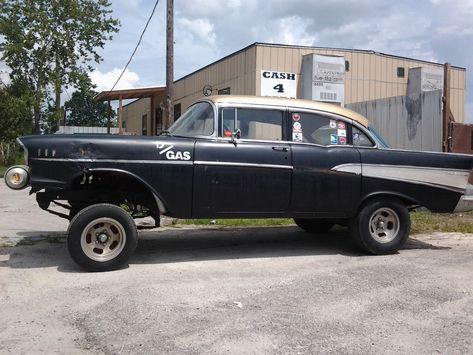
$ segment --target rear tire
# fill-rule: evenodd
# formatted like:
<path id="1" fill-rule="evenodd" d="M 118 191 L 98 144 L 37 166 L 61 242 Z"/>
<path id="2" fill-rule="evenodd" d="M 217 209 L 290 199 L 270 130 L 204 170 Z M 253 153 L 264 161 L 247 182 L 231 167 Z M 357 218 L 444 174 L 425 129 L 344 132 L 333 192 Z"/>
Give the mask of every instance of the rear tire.
<path id="1" fill-rule="evenodd" d="M 334 223 L 328 220 L 318 219 L 310 219 L 298 218 L 294 218 L 294 222 L 295 222 L 297 226 L 306 231 L 312 233 L 321 233 L 329 231 L 332 227 L 333 227 Z"/>
<path id="2" fill-rule="evenodd" d="M 409 213 L 407 209 L 399 200 L 392 198 L 382 198 L 373 200 L 364 206 L 350 224 L 350 234 L 354 242 L 364 251 L 373 254 L 392 254 L 397 252 L 405 243 L 409 235 L 411 222 Z"/>
<path id="3" fill-rule="evenodd" d="M 135 223 L 129 214 L 122 209 L 114 205 L 108 204 L 96 204 L 85 208 L 76 214 L 69 225 L 67 244 L 69 252 L 73 260 L 80 266 L 86 270 L 91 271 L 105 271 L 119 269 L 126 263 L 129 257 L 134 251 L 137 245 L 137 231 Z"/>

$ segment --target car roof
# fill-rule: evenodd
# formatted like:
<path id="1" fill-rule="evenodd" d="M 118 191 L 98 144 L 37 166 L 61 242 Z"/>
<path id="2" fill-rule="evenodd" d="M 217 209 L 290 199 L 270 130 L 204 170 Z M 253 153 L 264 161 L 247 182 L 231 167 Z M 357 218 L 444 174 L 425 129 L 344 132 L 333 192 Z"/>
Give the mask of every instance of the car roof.
<path id="1" fill-rule="evenodd" d="M 369 121 L 363 116 L 353 111 L 335 104 L 314 101 L 310 100 L 272 97 L 266 97 L 238 95 L 221 95 L 217 96 L 212 96 L 205 98 L 217 104 L 243 104 L 262 105 L 287 107 L 322 111 L 339 115 L 346 117 L 357 122 L 365 127 L 369 127 Z"/>

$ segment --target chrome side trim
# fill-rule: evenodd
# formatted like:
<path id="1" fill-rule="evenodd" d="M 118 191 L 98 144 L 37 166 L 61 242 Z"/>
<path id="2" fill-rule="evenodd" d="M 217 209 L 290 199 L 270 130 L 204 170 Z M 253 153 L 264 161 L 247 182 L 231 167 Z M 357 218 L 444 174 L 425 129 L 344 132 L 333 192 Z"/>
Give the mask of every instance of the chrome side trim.
<path id="1" fill-rule="evenodd" d="M 456 192 L 465 193 L 467 186 L 470 170 L 437 168 L 433 167 L 406 166 L 374 164 L 343 164 L 332 168 L 331 170 L 356 174 L 360 172 L 363 176 L 411 183 L 443 188 L 451 190 Z"/>
<path id="2" fill-rule="evenodd" d="M 75 162 L 84 163 L 95 163 L 93 162 L 102 163 L 124 163 L 147 164 L 156 164 L 177 165 L 193 165 L 193 161 L 173 160 L 140 160 L 108 159 L 89 159 L 81 158 L 83 159 L 61 158 L 32 158 L 32 160 L 49 161 Z"/>
<path id="3" fill-rule="evenodd" d="M 284 169 L 293 170 L 293 166 L 287 165 L 264 164 L 248 163 L 233 162 L 217 161 L 195 161 L 194 164 L 197 165 L 201 165 L 222 166 L 227 166 L 248 167 L 265 168 Z"/>
<path id="4" fill-rule="evenodd" d="M 347 163 L 349 164 L 344 164 L 338 165 L 334 167 L 330 170 L 335 171 L 354 174 L 359 175 L 363 174 L 362 173 L 362 165 L 358 163 Z"/>

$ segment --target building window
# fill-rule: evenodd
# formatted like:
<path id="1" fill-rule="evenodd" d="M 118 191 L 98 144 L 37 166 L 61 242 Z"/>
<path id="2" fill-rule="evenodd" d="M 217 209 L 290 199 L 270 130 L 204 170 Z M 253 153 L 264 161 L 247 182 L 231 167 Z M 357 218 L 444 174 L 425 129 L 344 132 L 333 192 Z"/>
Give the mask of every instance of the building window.
<path id="1" fill-rule="evenodd" d="M 229 95 L 231 94 L 231 90 L 230 87 L 228 87 L 218 90 L 218 95 Z"/>
<path id="2" fill-rule="evenodd" d="M 181 115 L 181 105 L 180 103 L 175 105 L 174 106 L 174 121 L 177 121 Z"/>
<path id="3" fill-rule="evenodd" d="M 145 115 L 142 115 L 142 135 L 147 135 L 148 130 L 147 129 L 147 125 L 148 127 L 147 123 L 148 119 L 147 121 L 147 114 L 143 114 Z"/>
<path id="4" fill-rule="evenodd" d="M 350 62 L 347 60 L 345 60 L 345 71 L 348 72 L 349 72 L 350 68 Z"/>
<path id="5" fill-rule="evenodd" d="M 397 77 L 400 78 L 404 78 L 405 76 L 405 68 L 403 67 L 397 67 Z"/>

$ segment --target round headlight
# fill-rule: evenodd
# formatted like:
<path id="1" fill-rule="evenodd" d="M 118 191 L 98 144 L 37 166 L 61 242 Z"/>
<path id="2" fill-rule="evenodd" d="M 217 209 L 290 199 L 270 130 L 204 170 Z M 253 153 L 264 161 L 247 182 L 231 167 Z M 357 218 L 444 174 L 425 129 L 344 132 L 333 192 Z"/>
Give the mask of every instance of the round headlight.
<path id="1" fill-rule="evenodd" d="M 28 185 L 29 181 L 29 173 L 26 167 L 18 166 L 13 166 L 6 170 L 4 177 L 6 185 L 10 188 L 16 190 L 23 189 Z"/>

